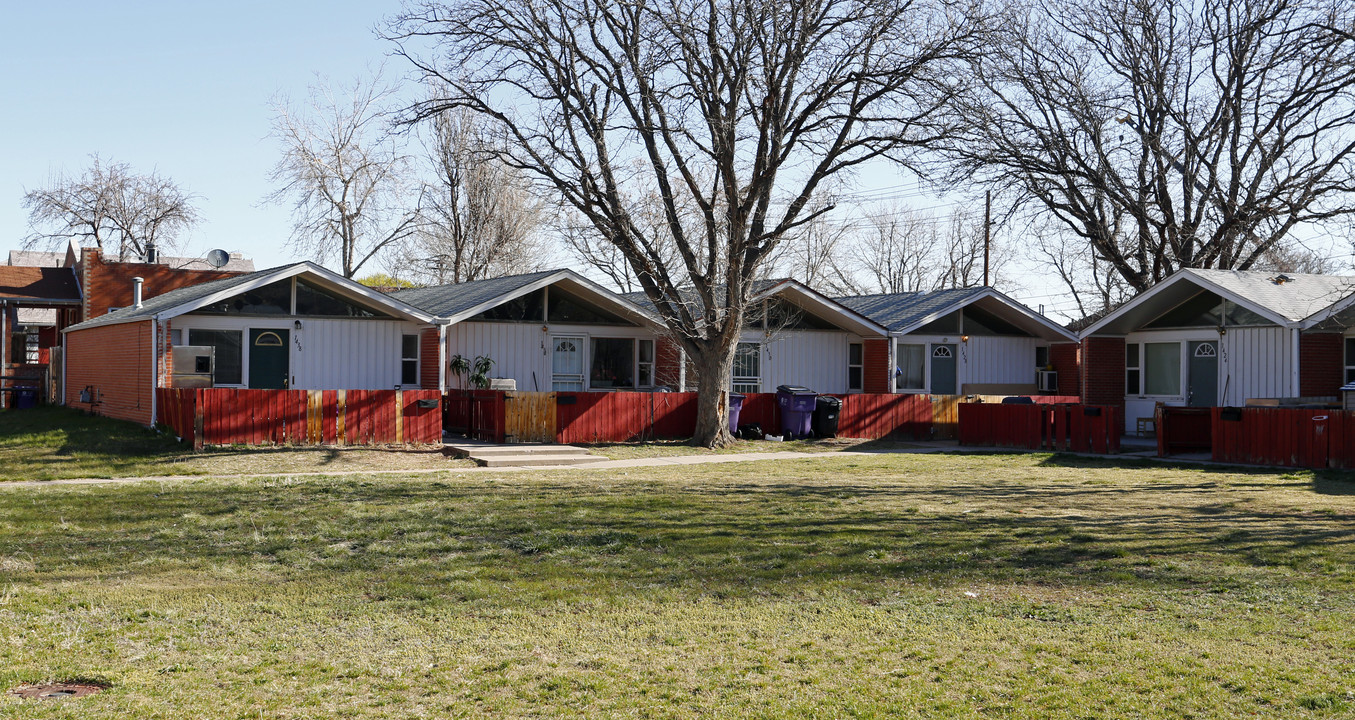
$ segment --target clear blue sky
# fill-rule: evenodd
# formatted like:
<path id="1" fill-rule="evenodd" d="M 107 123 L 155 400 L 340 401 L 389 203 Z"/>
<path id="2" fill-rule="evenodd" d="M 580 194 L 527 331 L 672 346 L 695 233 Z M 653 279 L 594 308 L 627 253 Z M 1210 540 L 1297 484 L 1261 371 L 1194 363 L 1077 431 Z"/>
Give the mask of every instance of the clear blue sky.
<path id="1" fill-rule="evenodd" d="M 261 204 L 270 187 L 266 176 L 279 153 L 270 137 L 270 99 L 279 92 L 301 99 L 317 73 L 344 84 L 382 62 L 389 47 L 373 35 L 373 27 L 399 8 L 399 0 L 353 0 L 208 3 L 184 2 L 13 2 L 5 4 L 5 40 L 0 45 L 0 81 L 4 110 L 0 115 L 0 256 L 15 248 L 28 232 L 26 214 L 20 205 L 24 191 L 44 185 L 56 172 L 80 173 L 94 152 L 143 172 L 157 170 L 201 198 L 199 208 L 204 220 L 188 239 L 186 254 L 200 255 L 215 247 L 246 253 L 262 268 L 294 259 L 283 246 L 291 228 L 288 208 Z M 393 76 L 406 70 L 392 61 Z"/>

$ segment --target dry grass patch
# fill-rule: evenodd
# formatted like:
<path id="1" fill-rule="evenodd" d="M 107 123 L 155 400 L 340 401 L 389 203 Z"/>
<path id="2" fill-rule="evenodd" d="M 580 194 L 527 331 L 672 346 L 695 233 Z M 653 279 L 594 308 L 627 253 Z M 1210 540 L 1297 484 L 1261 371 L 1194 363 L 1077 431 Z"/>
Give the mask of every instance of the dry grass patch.
<path id="1" fill-rule="evenodd" d="M 111 686 L 99 695 L 60 706 L 0 699 L 0 713 L 12 717 L 657 717 L 860 718 L 1347 717 L 1355 706 L 1355 484 L 1345 476 L 1187 468 L 1026 455 L 895 455 L 651 469 L 466 475 L 448 479 L 385 477 L 0 489 L 0 686 L 84 678 Z"/>

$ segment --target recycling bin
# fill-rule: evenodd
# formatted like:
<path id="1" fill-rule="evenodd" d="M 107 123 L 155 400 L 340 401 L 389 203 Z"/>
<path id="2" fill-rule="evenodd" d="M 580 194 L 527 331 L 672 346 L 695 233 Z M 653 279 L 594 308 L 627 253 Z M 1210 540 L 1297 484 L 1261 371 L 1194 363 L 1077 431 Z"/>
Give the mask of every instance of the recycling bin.
<path id="1" fill-rule="evenodd" d="M 745 395 L 731 392 L 729 395 L 729 428 L 731 435 L 737 436 L 737 431 L 739 418 Z"/>
<path id="2" fill-rule="evenodd" d="M 14 389 L 15 403 L 15 409 L 24 409 L 33 408 L 37 405 L 38 391 L 36 387 L 21 386 Z"/>
<path id="3" fill-rule="evenodd" d="M 816 398 L 816 404 L 813 416 L 813 429 L 815 436 L 822 438 L 829 438 L 837 436 L 842 403 L 841 399 L 831 396 L 821 395 Z"/>
<path id="4" fill-rule="evenodd" d="M 781 428 L 786 440 L 808 437 L 811 433 L 813 416 L 816 406 L 817 393 L 807 387 L 782 385 L 777 388 L 777 398 L 781 419 Z"/>

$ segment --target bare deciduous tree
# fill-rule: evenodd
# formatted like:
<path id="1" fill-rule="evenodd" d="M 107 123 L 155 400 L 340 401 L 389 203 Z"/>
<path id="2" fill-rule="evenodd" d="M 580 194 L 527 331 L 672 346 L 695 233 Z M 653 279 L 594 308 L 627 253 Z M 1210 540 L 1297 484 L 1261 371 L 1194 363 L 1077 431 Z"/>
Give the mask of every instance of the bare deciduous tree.
<path id="1" fill-rule="evenodd" d="M 91 167 L 78 177 L 56 176 L 47 187 L 26 192 L 22 204 L 29 212 L 29 223 L 34 232 L 23 241 L 26 248 L 45 244 L 55 247 L 74 239 L 82 242 L 91 241 L 100 249 L 120 261 L 147 259 L 148 250 L 174 247 L 177 240 L 201 218 L 194 205 L 195 198 L 172 181 L 153 172 L 147 175 L 136 174 L 126 163 L 104 163 L 98 155 L 93 155 Z"/>
<path id="2" fill-rule="evenodd" d="M 298 109 L 282 98 L 274 102 L 273 136 L 281 142 L 284 150 L 270 177 L 279 187 L 267 197 L 274 203 L 291 202 L 295 221 L 291 242 L 295 248 L 324 262 L 337 257 L 342 275 L 352 277 L 366 264 L 410 237 L 418 225 L 418 194 L 410 180 L 411 163 L 389 125 L 390 88 L 383 85 L 379 72 L 371 81 L 358 81 L 339 93 L 320 83 L 311 86 L 305 107 Z"/>
<path id="3" fill-rule="evenodd" d="M 459 106 L 490 119 L 510 138 L 504 161 L 533 175 L 620 252 L 701 379 L 695 443 L 713 445 L 728 443 L 727 399 L 733 359 L 753 284 L 782 239 L 817 216 L 810 203 L 822 183 L 876 157 L 899 157 L 947 132 L 940 122 L 947 64 L 968 51 L 974 30 L 964 9 L 936 0 L 644 0 L 620 4 L 566 0 L 424 0 L 407 9 L 390 26 L 389 37 L 418 69 L 452 89 L 449 98 L 415 106 L 407 119 L 417 121 Z M 683 261 L 674 267 L 635 217 L 646 188 L 656 188 L 664 209 L 665 233 Z"/>
<path id="4" fill-rule="evenodd" d="M 960 179 L 978 179 L 1014 191 L 1041 215 L 1059 220 L 1136 292 L 1183 267 L 1242 269 L 1253 267 L 1287 239 L 1296 225 L 1334 221 L 1355 212 L 1355 42 L 1338 29 L 1350 22 L 1338 0 L 1067 0 L 1023 5 L 1002 23 L 1008 34 L 974 59 L 964 91 L 953 107 L 964 128 L 948 144 Z"/>
<path id="5" fill-rule="evenodd" d="M 541 228 L 544 207 L 520 172 L 501 163 L 482 119 L 463 108 L 450 109 L 432 117 L 426 125 L 425 149 L 432 176 L 423 195 L 422 223 L 402 249 L 402 274 L 429 284 L 456 283 L 539 270 L 550 262 Z"/>

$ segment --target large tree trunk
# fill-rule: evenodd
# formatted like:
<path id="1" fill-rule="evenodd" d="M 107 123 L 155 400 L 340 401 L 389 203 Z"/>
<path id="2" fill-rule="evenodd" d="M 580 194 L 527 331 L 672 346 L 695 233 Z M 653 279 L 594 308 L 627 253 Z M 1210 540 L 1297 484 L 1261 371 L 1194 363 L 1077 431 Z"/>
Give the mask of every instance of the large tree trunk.
<path id="1" fill-rule="evenodd" d="M 728 397 L 731 385 L 733 357 L 737 342 L 737 336 L 731 341 L 723 341 L 717 338 L 691 348 L 693 366 L 699 383 L 696 425 L 692 440 L 693 445 L 715 448 L 727 446 L 733 442 L 733 436 L 729 430 L 729 406 Z"/>

